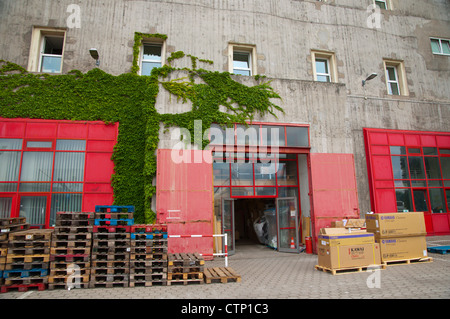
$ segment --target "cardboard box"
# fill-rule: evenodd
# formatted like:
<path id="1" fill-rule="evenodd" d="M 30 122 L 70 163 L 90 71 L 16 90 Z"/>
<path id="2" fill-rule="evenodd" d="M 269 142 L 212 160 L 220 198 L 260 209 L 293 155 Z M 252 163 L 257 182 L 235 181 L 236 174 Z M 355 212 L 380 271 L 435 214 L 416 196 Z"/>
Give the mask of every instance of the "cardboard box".
<path id="1" fill-rule="evenodd" d="M 363 231 L 359 231 L 355 232 L 350 232 L 344 233 L 340 232 L 333 234 L 319 234 L 318 239 L 318 244 L 323 246 L 334 247 L 332 246 L 351 245 L 371 244 L 375 243 L 374 234 Z M 325 230 L 333 229 L 331 230 L 336 230 L 339 228 L 326 228 Z"/>
<path id="2" fill-rule="evenodd" d="M 368 232 L 373 232 L 375 236 L 380 238 L 410 236 L 421 236 L 426 235 L 426 230 L 423 212 L 411 212 L 407 213 L 390 213 L 370 214 L 366 214 L 366 227 Z"/>
<path id="3" fill-rule="evenodd" d="M 366 226 L 366 220 L 364 219 L 346 219 L 348 220 L 344 220 L 343 223 L 345 228 L 365 228 Z"/>
<path id="4" fill-rule="evenodd" d="M 338 221 L 332 221 L 331 223 L 331 227 L 334 228 L 344 228 L 344 221 L 342 220 Z"/>
<path id="5" fill-rule="evenodd" d="M 365 230 L 353 229 L 349 229 L 342 227 L 335 227 L 337 228 L 329 227 L 325 227 L 327 228 L 322 228 L 319 230 L 319 234 L 326 235 L 348 234 L 350 234 L 369 233 Z"/>
<path id="6" fill-rule="evenodd" d="M 414 237 L 402 237 L 380 238 L 376 239 L 376 241 L 380 246 L 381 258 L 382 262 L 387 261 L 401 260 L 410 259 L 422 258 L 427 257 L 427 251 L 426 236 L 416 236 Z"/>
<path id="7" fill-rule="evenodd" d="M 330 269 L 336 269 L 360 267 L 366 267 L 372 265 L 380 265 L 381 263 L 379 246 L 376 242 L 372 244 L 353 245 L 331 246 L 333 247 L 319 245 L 318 250 L 318 265 Z"/>

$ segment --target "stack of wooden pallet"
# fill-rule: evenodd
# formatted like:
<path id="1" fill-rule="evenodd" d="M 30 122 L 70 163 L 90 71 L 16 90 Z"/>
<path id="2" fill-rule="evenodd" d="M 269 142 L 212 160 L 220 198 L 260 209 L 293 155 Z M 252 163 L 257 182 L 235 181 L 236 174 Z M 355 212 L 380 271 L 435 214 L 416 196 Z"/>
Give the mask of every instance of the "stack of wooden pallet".
<path id="1" fill-rule="evenodd" d="M 92 242 L 93 213 L 68 212 L 57 212 L 54 231 L 52 235 L 50 262 L 50 271 L 48 289 L 64 288 L 87 288 L 89 283 L 90 267 L 91 241 Z"/>
<path id="2" fill-rule="evenodd" d="M 0 218 L 0 285 L 3 285 L 4 281 L 3 275 L 3 271 L 5 270 L 7 250 L 8 248 L 8 237 L 9 233 L 29 229 L 30 225 L 26 221 L 26 217 L 18 217 L 14 218 Z"/>
<path id="3" fill-rule="evenodd" d="M 158 224 L 151 225 L 145 224 L 146 225 L 136 224 L 131 227 L 131 241 L 130 264 L 130 287 L 140 286 L 167 285 L 167 251 L 168 247 L 167 236 L 167 226 Z"/>
<path id="4" fill-rule="evenodd" d="M 27 230 L 9 233 L 8 252 L 7 250 L 5 269 L 3 272 L 4 284 L 1 289 L 1 292 L 6 292 L 15 289 L 22 291 L 27 291 L 30 287 L 35 287 L 39 290 L 44 290 L 48 281 L 48 275 L 50 252 L 51 235 L 54 230 L 42 229 L 31 229 Z"/>
<path id="5" fill-rule="evenodd" d="M 197 253 L 174 253 L 168 254 L 168 275 L 167 284 L 169 285 L 180 284 L 184 285 L 193 284 L 203 284 L 204 282 L 203 276 L 204 266 L 205 262 L 202 256 Z"/>
<path id="6" fill-rule="evenodd" d="M 131 227 L 134 223 L 133 215 L 134 207 L 124 206 L 96 206 L 95 218 L 93 228 L 92 261 L 90 287 L 94 288 L 99 287 L 129 287 L 130 244 L 130 233 Z"/>

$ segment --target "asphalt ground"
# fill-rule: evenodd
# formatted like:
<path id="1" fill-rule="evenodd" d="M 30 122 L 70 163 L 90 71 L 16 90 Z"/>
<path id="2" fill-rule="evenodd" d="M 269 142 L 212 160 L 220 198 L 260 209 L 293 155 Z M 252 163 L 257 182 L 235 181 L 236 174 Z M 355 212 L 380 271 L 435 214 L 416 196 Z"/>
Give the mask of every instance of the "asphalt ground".
<path id="1" fill-rule="evenodd" d="M 432 261 L 407 264 L 388 265 L 385 269 L 347 273 L 335 275 L 316 269 L 318 255 L 303 253 L 297 254 L 281 253 L 262 245 L 242 245 L 236 244 L 236 253 L 228 258 L 228 266 L 234 269 L 241 277 L 241 282 L 162 286 L 116 288 L 91 288 L 59 289 L 39 291 L 31 290 L 24 292 L 13 291 L 0 294 L 0 304 L 25 305 L 30 304 L 30 308 L 21 308 L 21 311 L 34 311 L 32 306 L 69 309 L 83 302 L 93 306 L 102 305 L 100 309 L 112 311 L 126 307 L 138 309 L 154 309 L 158 307 L 181 318 L 188 317 L 188 313 L 196 316 L 219 317 L 278 317 L 282 312 L 303 311 L 312 307 L 325 313 L 329 311 L 354 311 L 356 305 L 365 305 L 364 300 L 393 303 L 397 306 L 406 303 L 405 307 L 416 307 L 417 311 L 427 309 L 438 309 L 447 304 L 450 297 L 450 254 L 427 253 Z M 450 246 L 450 236 L 427 237 L 427 247 Z M 225 258 L 217 257 L 212 261 L 206 261 L 205 267 L 225 267 Z M 371 311 L 364 306 L 360 311 Z M 426 304 L 419 307 L 424 300 Z"/>

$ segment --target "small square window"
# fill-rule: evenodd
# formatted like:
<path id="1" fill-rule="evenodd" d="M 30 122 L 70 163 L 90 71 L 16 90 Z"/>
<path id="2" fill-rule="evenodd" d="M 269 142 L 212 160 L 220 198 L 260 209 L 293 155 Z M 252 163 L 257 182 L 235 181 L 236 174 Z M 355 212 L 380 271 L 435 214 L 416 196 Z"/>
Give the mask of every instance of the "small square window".
<path id="1" fill-rule="evenodd" d="M 450 55 L 450 40 L 436 38 L 432 38 L 431 41 L 432 54 L 443 55 Z"/>
<path id="2" fill-rule="evenodd" d="M 237 74 L 247 76 L 252 76 L 257 75 L 256 64 L 256 47 L 252 45 L 242 44 L 234 44 L 230 43 L 228 47 L 228 72 L 233 74 Z"/>
<path id="3" fill-rule="evenodd" d="M 315 63 L 316 67 L 316 80 L 320 82 L 331 82 L 331 77 L 329 65 L 329 60 L 327 59 L 316 59 Z"/>
<path id="4" fill-rule="evenodd" d="M 251 57 L 250 53 L 246 52 L 236 52 L 236 50 L 233 54 L 233 74 L 238 74 L 242 75 L 251 76 L 252 75 L 251 68 Z"/>
<path id="5" fill-rule="evenodd" d="M 401 95 L 406 96 L 410 93 L 408 91 L 403 61 L 386 60 L 384 61 L 385 69 L 385 73 L 387 89 L 389 95 Z"/>
<path id="6" fill-rule="evenodd" d="M 62 66 L 64 49 L 65 35 L 65 31 L 61 30 L 42 28 L 33 28 L 28 67 L 29 72 L 62 73 Z"/>
<path id="7" fill-rule="evenodd" d="M 142 48 L 141 66 L 140 71 L 141 69 L 141 75 L 151 75 L 152 68 L 157 68 L 162 66 L 162 44 L 144 44 Z"/>
<path id="8" fill-rule="evenodd" d="M 375 5 L 376 5 L 382 9 L 387 10 L 388 8 L 388 4 L 387 0 L 375 0 Z"/>
<path id="9" fill-rule="evenodd" d="M 312 51 L 313 71 L 314 76 L 314 80 L 320 82 L 337 82 L 337 73 L 334 53 L 330 52 Z"/>

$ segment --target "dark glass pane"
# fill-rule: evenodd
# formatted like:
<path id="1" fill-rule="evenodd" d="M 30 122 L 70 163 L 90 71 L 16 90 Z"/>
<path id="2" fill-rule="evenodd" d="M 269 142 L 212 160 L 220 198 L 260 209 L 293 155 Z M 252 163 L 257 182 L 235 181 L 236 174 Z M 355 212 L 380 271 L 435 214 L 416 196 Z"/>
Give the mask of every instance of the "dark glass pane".
<path id="1" fill-rule="evenodd" d="M 423 158 L 421 157 L 408 157 L 410 172 L 411 179 L 425 179 L 425 175 L 423 162 Z"/>
<path id="2" fill-rule="evenodd" d="M 392 156 L 391 158 L 392 162 L 393 172 L 394 179 L 409 179 L 408 167 L 407 164 L 406 157 L 404 156 Z"/>

